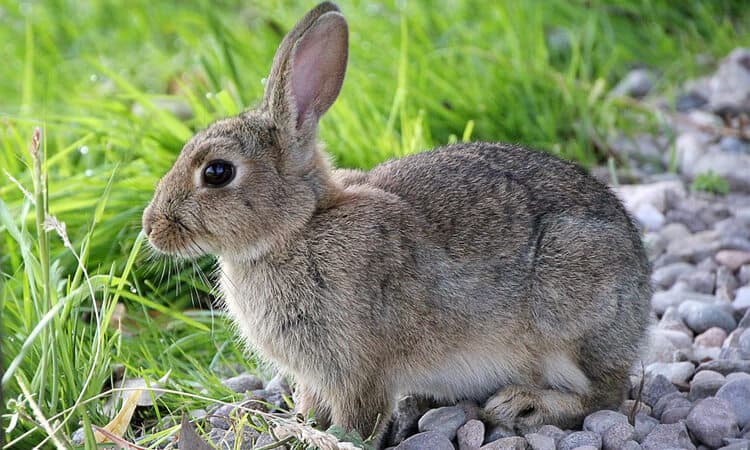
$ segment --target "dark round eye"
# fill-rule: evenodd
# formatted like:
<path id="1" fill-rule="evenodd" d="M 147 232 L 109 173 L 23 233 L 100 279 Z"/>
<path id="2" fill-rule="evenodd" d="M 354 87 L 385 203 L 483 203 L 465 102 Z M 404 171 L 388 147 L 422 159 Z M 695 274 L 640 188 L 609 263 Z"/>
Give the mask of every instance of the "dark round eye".
<path id="1" fill-rule="evenodd" d="M 221 160 L 214 160 L 207 164 L 203 171 L 203 180 L 207 186 L 216 188 L 224 186 L 231 182 L 235 175 L 235 169 L 234 165 L 227 161 Z"/>

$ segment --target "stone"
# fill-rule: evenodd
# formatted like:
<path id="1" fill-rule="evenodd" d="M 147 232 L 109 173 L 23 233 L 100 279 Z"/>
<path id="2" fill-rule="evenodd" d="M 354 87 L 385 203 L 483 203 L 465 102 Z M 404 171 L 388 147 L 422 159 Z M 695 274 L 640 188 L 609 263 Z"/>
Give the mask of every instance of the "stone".
<path id="1" fill-rule="evenodd" d="M 667 252 L 675 255 L 686 261 L 697 262 L 711 256 L 720 248 L 719 234 L 712 230 L 699 231 L 681 240 L 670 242 L 667 248 Z"/>
<path id="2" fill-rule="evenodd" d="M 653 416 L 660 419 L 663 413 L 668 410 L 671 409 L 683 407 L 689 407 L 692 405 L 683 392 L 674 392 L 661 397 L 653 409 Z"/>
<path id="3" fill-rule="evenodd" d="M 750 50 L 746 48 L 736 48 L 725 58 L 721 62 L 718 68 L 710 80 L 709 86 L 711 90 L 708 108 L 718 113 L 727 110 L 747 111 L 750 107 L 749 103 L 750 93 L 750 57 Z"/>
<path id="4" fill-rule="evenodd" d="M 680 112 L 686 112 L 691 110 L 700 108 L 708 103 L 708 101 L 704 96 L 699 93 L 695 91 L 689 91 L 678 96 L 675 103 L 675 109 Z"/>
<path id="5" fill-rule="evenodd" d="M 750 153 L 750 143 L 744 139 L 738 138 L 734 136 L 726 136 L 721 139 L 719 144 L 722 151 L 730 153 L 742 153 L 746 154 Z"/>
<path id="6" fill-rule="evenodd" d="M 443 450 L 455 450 L 451 442 L 444 433 L 432 431 L 415 434 L 402 442 L 396 447 L 396 450 L 422 450 L 426 449 Z"/>
<path id="7" fill-rule="evenodd" d="M 526 440 L 522 437 L 516 436 L 501 438 L 492 442 L 481 447 L 481 450 L 527 450 L 527 444 Z"/>
<path id="8" fill-rule="evenodd" d="M 746 285 L 750 284 L 750 264 L 743 264 L 738 271 L 737 276 L 738 276 L 738 280 L 741 285 Z"/>
<path id="9" fill-rule="evenodd" d="M 723 438 L 727 437 L 732 438 L 736 436 L 739 432 L 737 420 L 730 404 L 725 400 L 715 397 L 709 397 L 698 402 L 693 408 L 687 418 L 686 424 L 691 433 L 701 442 L 713 448 L 719 447 L 723 445 Z"/>
<path id="10" fill-rule="evenodd" d="M 680 134 L 676 139 L 675 144 L 675 154 L 678 166 L 681 172 L 687 170 L 700 158 L 705 154 L 707 147 L 707 141 L 711 138 L 704 133 L 690 132 Z"/>
<path id="11" fill-rule="evenodd" d="M 457 430 L 457 441 L 459 446 L 459 450 L 474 450 L 479 449 L 484 440 L 485 430 L 485 425 L 480 421 L 472 418 Z"/>
<path id="12" fill-rule="evenodd" d="M 642 450 L 642 449 L 641 445 L 637 442 L 633 440 L 631 440 L 626 442 L 622 445 L 621 450 Z"/>
<path id="13" fill-rule="evenodd" d="M 418 422 L 418 428 L 420 432 L 424 432 L 435 431 L 443 434 L 447 437 L 449 441 L 455 439 L 457 430 L 466 422 L 466 415 L 463 409 L 455 406 L 449 407 L 442 407 L 430 410 L 421 417 Z"/>
<path id="14" fill-rule="evenodd" d="M 707 370 L 705 371 L 697 372 L 691 381 L 690 386 L 690 390 L 687 398 L 692 402 L 715 395 L 716 393 L 726 381 L 725 377 L 721 374 L 717 372 Z"/>
<path id="15" fill-rule="evenodd" d="M 545 435 L 538 433 L 531 433 L 524 436 L 531 450 L 556 450 L 556 445 L 555 440 L 553 437 Z"/>
<path id="16" fill-rule="evenodd" d="M 725 441 L 733 441 L 724 446 L 719 448 L 718 450 L 750 450 L 750 439 L 725 439 Z"/>
<path id="17" fill-rule="evenodd" d="M 737 324 L 732 315 L 718 306 L 714 304 L 703 303 L 698 301 L 689 300 L 682 303 L 679 307 L 678 311 L 688 327 L 697 333 L 701 333 L 712 327 L 718 327 L 723 329 L 728 332 L 734 329 Z"/>
<path id="18" fill-rule="evenodd" d="M 586 431 L 591 431 L 601 435 L 610 427 L 617 423 L 628 423 L 628 417 L 619 412 L 608 410 L 600 410 L 588 415 L 584 420 L 583 425 L 583 429 Z"/>
<path id="19" fill-rule="evenodd" d="M 750 373 L 750 361 L 721 359 L 721 360 L 709 361 L 702 363 L 698 366 L 697 370 L 710 370 L 718 372 L 727 376 L 734 372 L 743 372 Z"/>
<path id="20" fill-rule="evenodd" d="M 668 380 L 674 384 L 681 384 L 686 382 L 692 375 L 695 368 L 691 362 L 675 362 L 671 363 L 653 363 L 646 367 L 645 370 L 647 375 L 664 375 Z"/>
<path id="21" fill-rule="evenodd" d="M 386 441 L 392 445 L 397 445 L 413 434 L 419 429 L 417 425 L 421 414 L 417 398 L 413 396 L 407 396 L 400 399 L 392 416 L 392 423 L 390 427 L 390 436 Z"/>
<path id="22" fill-rule="evenodd" d="M 734 301 L 732 303 L 732 307 L 737 311 L 745 311 L 750 309 L 750 286 L 745 286 L 736 290 L 735 297 Z"/>
<path id="23" fill-rule="evenodd" d="M 652 205 L 648 204 L 644 204 L 637 208 L 633 213 L 634 217 L 641 223 L 643 229 L 650 231 L 659 230 L 664 224 L 666 220 L 665 216 Z"/>
<path id="24" fill-rule="evenodd" d="M 248 373 L 245 373 L 229 378 L 223 381 L 224 386 L 233 391 L 239 393 L 243 393 L 263 388 L 263 381 L 254 375 Z"/>
<path id="25" fill-rule="evenodd" d="M 602 439 L 599 434 L 589 431 L 578 431 L 570 434 L 560 440 L 557 446 L 558 450 L 572 450 L 582 446 L 592 446 L 598 449 L 601 448 L 602 443 Z"/>
<path id="26" fill-rule="evenodd" d="M 665 377 L 662 375 L 658 375 L 654 376 L 646 376 L 641 394 L 641 400 L 650 406 L 654 407 L 660 398 L 668 394 L 678 392 L 677 388 Z"/>
<path id="27" fill-rule="evenodd" d="M 626 441 L 632 440 L 635 435 L 635 431 L 633 426 L 626 422 L 620 422 L 613 425 L 603 432 L 602 437 L 602 448 L 605 450 L 620 450 Z"/>
<path id="28" fill-rule="evenodd" d="M 731 189 L 746 192 L 750 191 L 750 179 L 747 175 L 750 171 L 750 154 L 732 153 L 717 151 L 709 151 L 702 155 L 688 168 L 684 168 L 683 172 L 691 178 L 693 178 L 700 174 L 713 173 L 725 179 L 728 183 Z"/>
<path id="29" fill-rule="evenodd" d="M 743 316 L 740 320 L 738 324 L 738 328 L 750 328 L 750 309 L 746 310 Z"/>
<path id="30" fill-rule="evenodd" d="M 653 271 L 651 277 L 652 284 L 655 288 L 666 289 L 670 288 L 673 285 L 680 275 L 695 269 L 695 265 L 682 261 L 681 261 L 663 266 Z"/>
<path id="31" fill-rule="evenodd" d="M 644 414 L 638 414 L 635 416 L 634 431 L 634 436 L 636 441 L 641 442 L 645 439 L 648 434 L 650 434 L 654 427 L 660 424 L 658 420 L 648 415 Z"/>
<path id="32" fill-rule="evenodd" d="M 716 284 L 716 276 L 714 272 L 707 270 L 694 270 L 692 271 L 681 274 L 678 279 L 689 291 L 707 294 L 713 294 Z"/>
<path id="33" fill-rule="evenodd" d="M 682 303 L 686 301 L 693 301 L 703 303 L 714 303 L 716 300 L 714 296 L 710 295 L 672 290 L 667 291 L 660 291 L 653 294 L 652 301 L 652 307 L 656 314 L 662 315 L 670 306 L 677 307 Z"/>
<path id="34" fill-rule="evenodd" d="M 729 268 L 731 271 L 737 271 L 742 265 L 750 263 L 750 252 L 739 250 L 721 250 L 716 253 L 715 258 L 718 263 Z"/>
<path id="35" fill-rule="evenodd" d="M 724 400 L 729 404 L 740 427 L 747 427 L 750 423 L 750 377 L 741 377 L 738 379 L 727 379 L 727 382 L 716 392 L 716 398 Z"/>
<path id="36" fill-rule="evenodd" d="M 484 442 L 487 443 L 495 441 L 503 438 L 515 436 L 516 434 L 514 431 L 500 424 L 495 424 L 486 429 Z"/>
<path id="37" fill-rule="evenodd" d="M 699 346 L 708 347 L 720 347 L 727 336 L 727 332 L 723 329 L 718 327 L 711 327 L 699 335 L 695 337 L 694 343 Z"/>
<path id="38" fill-rule="evenodd" d="M 681 448 L 689 450 L 695 450 L 696 448 L 689 436 L 687 428 L 683 422 L 679 422 L 674 424 L 659 424 L 653 427 L 650 433 L 645 437 L 641 443 L 643 450 L 660 450 Z"/>
<path id="39" fill-rule="evenodd" d="M 689 414 L 691 410 L 691 406 L 684 406 L 668 409 L 662 413 L 660 420 L 661 423 L 666 424 L 670 424 L 677 423 L 686 419 Z"/>
<path id="40" fill-rule="evenodd" d="M 680 348 L 689 348 L 692 344 L 692 340 L 693 332 L 683 321 L 676 306 L 669 306 L 664 312 L 661 319 L 657 325 L 657 329 L 675 332 L 680 332 L 684 336 L 676 335 L 673 333 L 666 335 L 674 344 L 676 346 Z"/>
<path id="41" fill-rule="evenodd" d="M 610 93 L 611 96 L 620 97 L 627 96 L 635 98 L 644 98 L 651 90 L 655 83 L 656 77 L 652 71 L 642 68 L 629 71 L 624 78 L 617 83 Z"/>
<path id="42" fill-rule="evenodd" d="M 743 331 L 738 340 L 738 346 L 742 353 L 744 358 L 742 359 L 750 359 L 750 328 Z"/>
<path id="43" fill-rule="evenodd" d="M 564 431 L 557 427 L 553 425 L 544 425 L 538 430 L 538 434 L 543 434 L 541 435 L 552 437 L 555 441 L 556 446 L 558 442 L 567 435 Z"/>

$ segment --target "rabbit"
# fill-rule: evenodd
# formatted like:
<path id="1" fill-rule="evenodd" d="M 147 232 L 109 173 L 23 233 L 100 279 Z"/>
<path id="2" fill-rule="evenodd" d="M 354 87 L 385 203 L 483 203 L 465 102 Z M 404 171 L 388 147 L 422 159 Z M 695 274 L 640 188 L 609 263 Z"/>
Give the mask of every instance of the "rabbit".
<path id="1" fill-rule="evenodd" d="M 457 143 L 386 162 L 368 171 L 335 169 L 315 137 L 319 120 L 337 98 L 344 80 L 348 56 L 348 24 L 337 6 L 326 1 L 313 9 L 285 36 L 276 53 L 260 106 L 211 125 L 187 142 L 170 171 L 161 179 L 143 217 L 143 230 L 156 251 L 188 258 L 209 254 L 218 257 L 220 297 L 246 345 L 296 382 L 296 411 L 315 414 L 320 425 L 335 424 L 380 442 L 397 401 L 404 395 L 416 395 L 447 403 L 467 399 L 480 402 L 482 419 L 523 434 L 547 424 L 574 428 L 591 411 L 621 405 L 631 367 L 640 357 L 646 336 L 651 293 L 648 260 L 637 228 L 613 192 L 578 166 L 542 152 L 499 143 Z"/>

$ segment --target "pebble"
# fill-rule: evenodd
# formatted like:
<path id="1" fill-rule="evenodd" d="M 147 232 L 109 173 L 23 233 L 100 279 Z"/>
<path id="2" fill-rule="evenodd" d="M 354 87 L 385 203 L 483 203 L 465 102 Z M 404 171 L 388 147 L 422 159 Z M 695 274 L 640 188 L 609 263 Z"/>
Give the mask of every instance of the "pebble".
<path id="1" fill-rule="evenodd" d="M 681 275 L 695 269 L 695 265 L 682 261 L 681 261 L 663 266 L 653 271 L 651 277 L 652 284 L 655 288 L 668 289 L 673 285 L 680 275 Z"/>
<path id="2" fill-rule="evenodd" d="M 715 397 L 709 397 L 698 402 L 693 408 L 687 418 L 686 424 L 691 433 L 701 442 L 711 447 L 716 448 L 723 445 L 723 438 L 727 437 L 732 438 L 738 435 L 739 430 L 737 420 L 730 404 L 726 400 Z"/>
<path id="3" fill-rule="evenodd" d="M 530 433 L 525 436 L 527 442 L 529 446 L 532 450 L 556 450 L 556 445 L 555 440 L 553 437 L 545 435 L 538 433 Z"/>
<path id="4" fill-rule="evenodd" d="M 641 445 L 637 442 L 633 440 L 632 440 L 625 442 L 621 448 L 621 450 L 640 450 L 642 449 Z"/>
<path id="5" fill-rule="evenodd" d="M 635 417 L 634 432 L 634 436 L 636 441 L 641 442 L 649 435 L 656 425 L 659 425 L 659 420 L 645 414 L 637 414 Z"/>
<path id="6" fill-rule="evenodd" d="M 647 69 L 634 69 L 627 73 L 623 79 L 617 83 L 610 93 L 610 95 L 617 97 L 627 96 L 635 98 L 641 98 L 646 96 L 651 90 L 655 83 L 656 77 L 653 72 Z"/>
<path id="7" fill-rule="evenodd" d="M 642 400 L 647 404 L 654 407 L 661 398 L 668 394 L 678 392 L 677 388 L 665 377 L 662 375 L 658 375 L 654 376 L 646 376 L 641 394 Z"/>
<path id="8" fill-rule="evenodd" d="M 750 284 L 750 264 L 743 264 L 738 271 L 737 275 L 739 283 L 743 285 L 747 285 Z"/>
<path id="9" fill-rule="evenodd" d="M 743 355 L 743 359 L 750 359 L 750 328 L 748 328 L 743 331 L 738 340 L 738 345 Z"/>
<path id="10" fill-rule="evenodd" d="M 681 274 L 678 280 L 683 288 L 691 292 L 696 292 L 706 294 L 713 294 L 716 284 L 716 274 L 708 270 L 694 270 L 692 271 Z"/>
<path id="11" fill-rule="evenodd" d="M 718 327 L 711 327 L 699 335 L 695 337 L 694 343 L 699 346 L 708 347 L 720 347 L 727 336 L 727 332 L 723 329 Z"/>
<path id="12" fill-rule="evenodd" d="M 661 418 L 662 414 L 666 411 L 671 409 L 683 407 L 689 407 L 692 405 L 683 392 L 674 392 L 661 397 L 653 409 L 653 416 L 657 418 Z"/>
<path id="13" fill-rule="evenodd" d="M 674 384 L 681 384 L 686 382 L 693 374 L 695 367 L 691 362 L 676 362 L 672 363 L 653 363 L 646 367 L 645 371 L 647 375 L 664 375 L 668 380 Z"/>
<path id="14" fill-rule="evenodd" d="M 486 429 L 485 436 L 485 442 L 487 443 L 492 442 L 499 439 L 507 437 L 511 437 L 515 435 L 514 431 L 500 424 L 495 424 Z"/>
<path id="15" fill-rule="evenodd" d="M 516 436 L 512 436 L 499 439 L 492 442 L 481 447 L 481 450 L 527 450 L 527 444 L 526 440 L 522 437 Z"/>
<path id="16" fill-rule="evenodd" d="M 479 420 L 472 419 L 458 429 L 457 434 L 457 441 L 459 446 L 459 450 L 474 450 L 479 449 L 484 440 L 485 428 L 484 423 Z"/>
<path id="17" fill-rule="evenodd" d="M 695 446 L 691 441 L 686 427 L 683 421 L 673 424 L 659 424 L 654 427 L 641 443 L 643 450 L 660 450 L 681 448 L 689 450 L 696 450 Z"/>
<path id="18" fill-rule="evenodd" d="M 685 301 L 692 301 L 710 304 L 716 301 L 715 297 L 711 295 L 672 290 L 667 291 L 660 291 L 655 293 L 652 298 L 652 308 L 658 315 L 662 315 L 670 306 L 677 307 Z"/>
<path id="19" fill-rule="evenodd" d="M 750 309 L 750 286 L 745 286 L 738 289 L 735 294 L 735 298 L 732 304 L 734 310 L 739 311 L 745 311 Z"/>
<path id="20" fill-rule="evenodd" d="M 613 425 L 602 433 L 602 448 L 605 450 L 618 450 L 623 446 L 625 442 L 630 440 L 635 436 L 635 431 L 633 426 L 626 422 L 621 422 Z"/>
<path id="21" fill-rule="evenodd" d="M 453 440 L 456 436 L 457 431 L 466 421 L 466 414 L 462 408 L 454 406 L 442 407 L 430 410 L 421 417 L 418 422 L 418 428 L 420 432 L 424 432 L 435 431 L 441 433 L 446 436 L 449 440 Z"/>
<path id="22" fill-rule="evenodd" d="M 718 263 L 727 267 L 733 271 L 737 271 L 742 265 L 750 263 L 750 252 L 738 250 L 721 250 L 716 253 L 715 258 Z"/>
<path id="23" fill-rule="evenodd" d="M 597 449 L 601 448 L 602 443 L 602 439 L 599 434 L 589 431 L 577 431 L 568 435 L 559 441 L 557 448 L 559 450 L 572 450 L 584 446 L 592 446 Z"/>
<path id="24" fill-rule="evenodd" d="M 609 428 L 618 423 L 628 423 L 628 417 L 619 412 L 608 410 L 600 410 L 589 415 L 584 419 L 583 428 L 586 431 L 590 431 L 601 435 Z"/>
<path id="25" fill-rule="evenodd" d="M 740 376 L 733 378 L 727 378 L 727 382 L 717 391 L 716 398 L 725 400 L 730 405 L 740 427 L 745 427 L 750 425 L 750 376 Z"/>
<path id="26" fill-rule="evenodd" d="M 658 329 L 676 332 L 679 332 L 687 336 L 681 336 L 672 334 L 667 336 L 679 347 L 688 347 L 691 345 L 692 341 L 693 332 L 683 321 L 676 306 L 669 306 L 664 312 L 657 326 Z M 679 338 L 680 342 L 675 341 L 675 338 Z"/>
<path id="27" fill-rule="evenodd" d="M 426 449 L 441 450 L 455 450 L 450 440 L 443 433 L 431 431 L 416 434 L 405 440 L 396 447 L 396 450 L 422 450 Z"/>
<path id="28" fill-rule="evenodd" d="M 697 301 L 689 300 L 682 303 L 679 307 L 678 311 L 688 327 L 697 333 L 701 333 L 713 327 L 718 327 L 723 329 L 728 332 L 732 331 L 737 325 L 736 321 L 731 314 L 714 304 L 703 303 Z"/>
<path id="29" fill-rule="evenodd" d="M 743 372 L 750 373 L 750 361 L 721 359 L 721 360 L 709 361 L 702 363 L 698 366 L 697 370 L 710 370 L 718 372 L 726 376 L 734 372 Z"/>
<path id="30" fill-rule="evenodd" d="M 564 431 L 557 427 L 553 425 L 544 425 L 538 430 L 538 434 L 543 434 L 541 435 L 552 437 L 555 441 L 556 446 L 558 442 L 567 435 Z"/>
<path id="31" fill-rule="evenodd" d="M 695 374 L 690 384 L 690 390 L 687 398 L 692 402 L 715 395 L 717 391 L 721 388 L 726 381 L 726 378 L 720 373 L 708 370 L 704 370 Z"/>
<path id="32" fill-rule="evenodd" d="M 233 391 L 239 393 L 244 393 L 248 391 L 258 390 L 263 388 L 263 381 L 257 377 L 248 373 L 244 373 L 237 376 L 227 379 L 223 381 L 224 386 Z"/>
<path id="33" fill-rule="evenodd" d="M 694 91 L 690 91 L 682 94 L 678 97 L 675 103 L 675 107 L 677 111 L 684 112 L 699 108 L 703 106 L 708 103 L 707 99 L 699 93 Z"/>

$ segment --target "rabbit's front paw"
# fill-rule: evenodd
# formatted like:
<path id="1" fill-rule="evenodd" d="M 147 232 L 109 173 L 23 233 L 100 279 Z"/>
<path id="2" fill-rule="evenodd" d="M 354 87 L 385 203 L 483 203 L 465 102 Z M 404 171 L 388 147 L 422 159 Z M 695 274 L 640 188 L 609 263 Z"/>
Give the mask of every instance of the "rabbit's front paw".
<path id="1" fill-rule="evenodd" d="M 517 385 L 510 385 L 500 390 L 488 400 L 484 407 L 483 414 L 487 421 L 505 426 L 509 429 L 521 434 L 525 434 L 536 431 L 543 424 L 546 413 L 540 391 Z"/>

